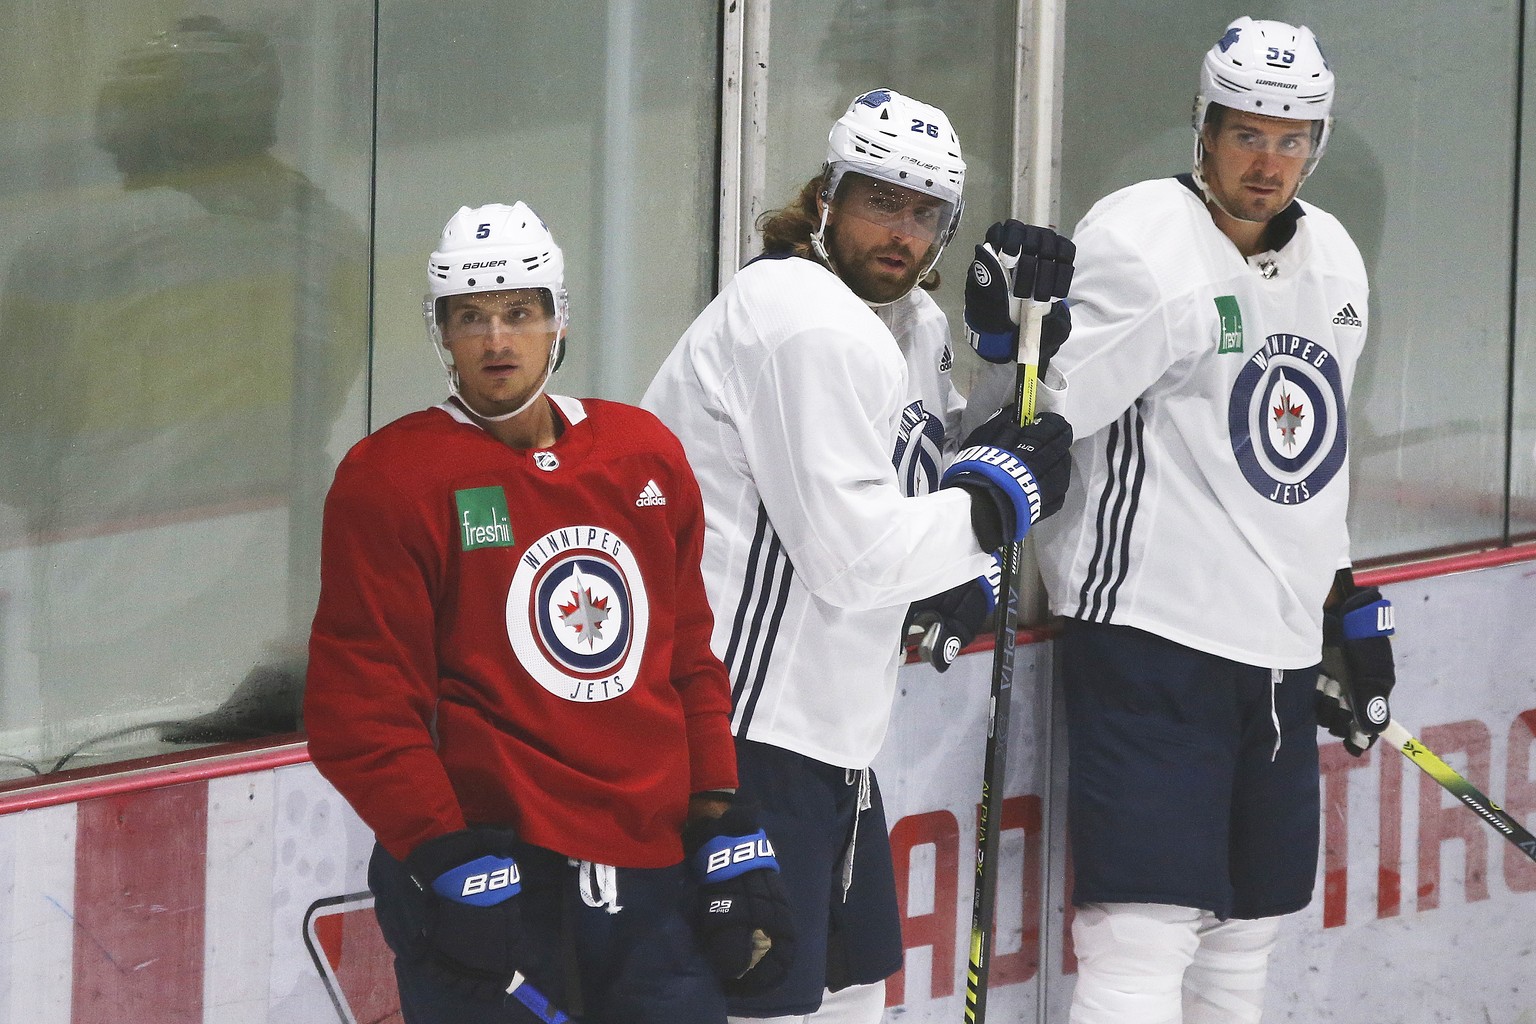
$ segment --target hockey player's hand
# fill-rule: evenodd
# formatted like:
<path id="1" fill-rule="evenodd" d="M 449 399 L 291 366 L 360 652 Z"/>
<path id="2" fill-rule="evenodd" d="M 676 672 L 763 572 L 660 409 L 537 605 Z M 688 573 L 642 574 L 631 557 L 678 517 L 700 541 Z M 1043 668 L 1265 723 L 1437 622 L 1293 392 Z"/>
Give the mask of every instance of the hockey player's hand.
<path id="1" fill-rule="evenodd" d="M 1074 243 L 1050 229 L 1010 220 L 991 225 L 982 244 L 977 245 L 966 283 L 964 317 L 968 341 L 979 356 L 996 364 L 1016 361 L 1023 306 L 1026 301 L 1050 301 L 1066 297 L 1073 273 Z M 1057 300 L 1042 323 L 1038 372 L 1043 377 L 1050 359 L 1070 334 L 1071 323 L 1066 304 Z"/>
<path id="2" fill-rule="evenodd" d="M 1072 428 L 1066 420 L 1055 413 L 1044 413 L 1032 424 L 1022 427 L 1017 424 L 1017 414 L 1010 406 L 977 428 L 967 438 L 963 449 L 943 474 L 940 486 L 961 486 L 972 492 L 972 526 L 984 551 L 997 551 L 1003 544 L 1021 541 L 1032 524 L 1060 510 L 1070 483 Z"/>
<path id="3" fill-rule="evenodd" d="M 683 834 L 685 851 L 699 884 L 692 922 L 702 950 L 728 994 L 743 995 L 766 991 L 784 981 L 794 956 L 795 937 L 788 899 L 779 876 L 778 862 L 765 832 L 758 826 L 752 805 L 738 802 L 717 818 L 702 817 L 690 822 Z"/>
<path id="4" fill-rule="evenodd" d="M 524 933 L 518 894 L 521 890 L 519 868 L 512 854 L 513 835 L 510 831 L 487 828 L 469 828 L 430 839 L 411 853 L 404 865 L 425 897 L 422 933 L 427 965 L 446 984 L 472 998 L 501 1001 L 509 983 L 533 961 L 529 940 Z"/>
<path id="5" fill-rule="evenodd" d="M 1350 753 L 1357 757 L 1369 749 L 1391 718 L 1389 696 L 1395 684 L 1395 669 L 1389 636 L 1395 631 L 1391 604 L 1373 587 L 1355 591 L 1335 609 L 1324 612 L 1324 646 L 1315 704 L 1319 725 L 1343 740 Z"/>
<path id="6" fill-rule="evenodd" d="M 919 654 L 941 673 L 948 669 L 961 649 L 970 643 L 981 630 L 997 604 L 1000 590 L 1001 567 L 995 555 L 993 566 L 987 574 L 937 595 L 913 602 L 907 616 L 907 631 L 918 630 L 922 635 L 919 645 Z"/>

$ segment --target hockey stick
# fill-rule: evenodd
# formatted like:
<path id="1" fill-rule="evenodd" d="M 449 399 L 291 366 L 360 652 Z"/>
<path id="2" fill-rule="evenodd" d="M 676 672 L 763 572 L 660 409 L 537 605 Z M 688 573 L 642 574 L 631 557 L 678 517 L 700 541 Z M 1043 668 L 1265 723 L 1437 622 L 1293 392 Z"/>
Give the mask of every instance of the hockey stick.
<path id="1" fill-rule="evenodd" d="M 1437 756 L 1394 720 L 1390 720 L 1380 734 L 1381 738 L 1391 744 L 1413 763 L 1453 795 L 1473 810 L 1486 822 L 1534 861 L 1536 861 L 1536 837 L 1500 807 Z"/>
<path id="2" fill-rule="evenodd" d="M 505 990 L 502 1006 L 507 1009 L 521 1007 L 546 1024 L 575 1024 L 575 1020 L 548 1000 L 544 994 L 527 981 L 520 972 L 514 972 L 513 978 Z"/>
<path id="3" fill-rule="evenodd" d="M 995 910 L 1000 842 L 1000 827 L 1007 756 L 1009 719 L 1016 646 L 1022 543 L 1011 543 L 1003 547 L 990 698 L 988 736 L 985 750 L 982 792 L 976 834 L 977 854 L 965 1006 L 965 1020 L 977 1024 L 984 1020 L 990 963 L 991 931 Z M 1015 394 L 1021 427 L 1034 421 L 1042 320 L 1051 307 L 1049 302 L 1027 302 L 1020 332 Z"/>

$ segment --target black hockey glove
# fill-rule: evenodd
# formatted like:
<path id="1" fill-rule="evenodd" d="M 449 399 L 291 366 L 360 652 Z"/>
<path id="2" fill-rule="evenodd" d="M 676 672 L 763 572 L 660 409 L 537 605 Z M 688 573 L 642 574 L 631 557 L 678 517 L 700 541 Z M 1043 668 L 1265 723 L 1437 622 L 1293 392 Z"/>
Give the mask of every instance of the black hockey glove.
<path id="1" fill-rule="evenodd" d="M 1324 641 L 1321 670 L 1315 702 L 1318 724 L 1343 741 L 1350 753 L 1357 757 L 1369 749 L 1391 718 L 1388 698 L 1395 684 L 1394 662 L 1389 637 L 1395 631 L 1391 603 L 1374 587 L 1354 591 L 1335 609 L 1324 612 Z"/>
<path id="2" fill-rule="evenodd" d="M 1073 273 L 1074 243 L 1052 230 L 1009 220 L 991 225 L 982 244 L 977 245 L 966 283 L 964 317 L 968 342 L 980 357 L 994 363 L 1016 362 L 1023 303 L 1028 300 L 1049 301 L 1066 297 Z M 1072 325 L 1065 302 L 1055 301 L 1042 324 L 1038 374 L 1043 377 L 1051 358 L 1068 336 Z"/>
<path id="3" fill-rule="evenodd" d="M 1071 425 L 1059 415 L 1046 412 L 1027 428 L 1017 425 L 1017 412 L 1010 406 L 971 432 L 962 449 L 941 477 L 941 486 L 961 486 L 972 492 L 972 525 L 983 550 L 996 551 L 1004 544 L 1021 541 L 1032 525 L 1060 509 L 1070 483 L 1071 465 L 1069 450 L 1073 437 Z"/>
<path id="4" fill-rule="evenodd" d="M 946 672 L 962 648 L 969 644 L 984 627 L 999 598 L 1001 578 L 1001 566 L 994 554 L 993 566 L 987 574 L 937 595 L 913 602 L 909 608 L 904 633 L 914 629 L 922 633 L 919 649 L 920 656 L 940 672 Z"/>
<path id="5" fill-rule="evenodd" d="M 431 839 L 419 846 L 404 862 L 410 876 L 426 897 L 422 937 L 426 953 L 425 965 L 445 984 L 474 999 L 502 1002 L 511 982 L 534 961 L 530 939 L 525 935 L 517 895 L 521 890 L 519 868 L 512 855 L 513 835 L 510 831 L 487 828 L 470 828 Z"/>
<path id="6" fill-rule="evenodd" d="M 769 990 L 786 979 L 794 954 L 795 937 L 788 899 L 780 879 L 778 862 L 765 832 L 757 824 L 753 806 L 738 802 L 718 818 L 696 818 L 683 830 L 684 847 L 699 885 L 693 916 L 694 929 L 703 952 L 729 995 L 746 995 Z"/>

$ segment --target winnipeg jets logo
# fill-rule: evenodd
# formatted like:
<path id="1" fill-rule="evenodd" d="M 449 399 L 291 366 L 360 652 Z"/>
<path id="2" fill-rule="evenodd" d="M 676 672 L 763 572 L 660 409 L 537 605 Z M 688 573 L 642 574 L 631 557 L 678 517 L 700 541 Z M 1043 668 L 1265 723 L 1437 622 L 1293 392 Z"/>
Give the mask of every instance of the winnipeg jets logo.
<path id="1" fill-rule="evenodd" d="M 943 424 L 925 410 L 920 399 L 908 405 L 903 411 L 892 459 L 903 492 L 910 497 L 929 493 L 936 488 L 942 458 Z"/>
<path id="2" fill-rule="evenodd" d="M 1248 483 L 1267 499 L 1278 504 L 1298 504 L 1313 498 L 1333 479 L 1343 462 L 1347 446 L 1343 388 L 1337 361 L 1325 346 L 1295 335 L 1274 334 L 1247 360 L 1233 385 L 1229 401 L 1228 424 L 1234 456 Z"/>
<path id="3" fill-rule="evenodd" d="M 576 647 L 584 643 L 590 650 L 602 639 L 603 625 L 610 616 L 608 596 L 594 596 L 593 589 L 582 578 L 579 565 L 572 570 L 572 591 L 567 601 L 557 605 L 561 620 L 573 635 Z"/>
<path id="4" fill-rule="evenodd" d="M 1272 427 L 1277 445 L 1289 453 L 1294 452 L 1299 442 L 1299 435 L 1304 425 L 1309 426 L 1304 405 L 1297 403 L 1282 372 L 1277 374 L 1276 403 L 1272 408 Z"/>
<path id="5" fill-rule="evenodd" d="M 599 702 L 620 697 L 634 685 L 648 634 L 649 605 L 639 565 L 628 543 L 610 529 L 589 524 L 554 529 L 529 545 L 520 558 L 505 600 L 507 633 L 517 664 L 549 692 L 572 702 Z"/>

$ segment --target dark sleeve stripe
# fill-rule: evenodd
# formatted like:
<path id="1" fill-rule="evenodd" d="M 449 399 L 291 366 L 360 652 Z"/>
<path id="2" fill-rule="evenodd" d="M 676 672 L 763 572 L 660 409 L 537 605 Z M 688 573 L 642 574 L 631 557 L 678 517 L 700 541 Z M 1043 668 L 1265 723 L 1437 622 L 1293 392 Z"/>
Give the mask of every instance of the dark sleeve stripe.
<path id="1" fill-rule="evenodd" d="M 738 734 L 744 738 L 749 738 L 750 725 L 759 699 L 762 693 L 772 653 L 789 595 L 789 585 L 794 570 L 788 558 L 781 558 L 777 564 L 779 579 L 772 588 L 776 593 L 766 635 L 767 639 L 749 688 L 747 698 L 740 708 L 738 719 Z M 775 553 L 782 553 L 776 539 L 773 546 Z"/>
<path id="2" fill-rule="evenodd" d="M 1115 489 L 1112 477 L 1100 494 L 1096 519 L 1094 552 L 1080 588 L 1078 604 L 1072 618 L 1087 618 L 1087 608 L 1090 590 L 1100 570 L 1101 560 L 1106 557 L 1104 530 L 1107 510 Z M 1120 426 L 1118 422 L 1110 425 L 1106 443 L 1106 463 L 1113 466 L 1119 441 Z"/>
<path id="3" fill-rule="evenodd" d="M 1107 593 L 1107 600 L 1103 622 L 1112 621 L 1118 594 L 1128 574 L 1130 559 L 1130 542 L 1146 471 L 1146 460 L 1144 448 L 1144 421 L 1141 417 L 1138 403 L 1133 426 L 1134 446 L 1135 454 L 1133 475 L 1123 528 L 1120 537 L 1119 570 Z"/>
<path id="4" fill-rule="evenodd" d="M 1143 425 L 1139 401 L 1110 430 L 1106 441 L 1105 461 L 1114 470 L 1108 476 L 1098 503 L 1094 553 L 1079 592 L 1079 602 L 1073 617 L 1098 622 L 1111 622 L 1118 594 L 1128 574 L 1131 536 L 1146 470 Z"/>
<path id="5" fill-rule="evenodd" d="M 731 633 L 724 660 L 732 681 L 733 715 L 736 735 L 745 738 L 767 674 L 788 597 L 793 567 L 771 526 L 764 508 L 760 505 L 746 572 L 736 606 Z"/>

